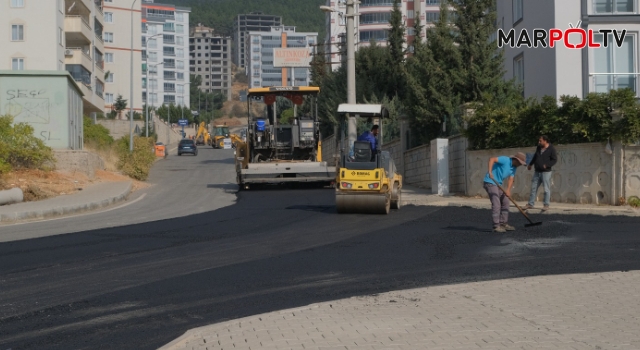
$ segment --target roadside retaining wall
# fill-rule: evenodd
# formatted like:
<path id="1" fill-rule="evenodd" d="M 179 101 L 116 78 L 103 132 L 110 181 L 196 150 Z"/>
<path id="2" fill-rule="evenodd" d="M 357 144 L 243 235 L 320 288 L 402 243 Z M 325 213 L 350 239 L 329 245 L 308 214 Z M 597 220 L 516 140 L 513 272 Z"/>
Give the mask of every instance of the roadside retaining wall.
<path id="1" fill-rule="evenodd" d="M 467 138 L 463 136 L 455 136 L 450 138 L 448 147 L 449 151 L 449 193 L 455 193 L 464 194 L 466 191 L 466 154 L 469 143 Z"/>
<path id="2" fill-rule="evenodd" d="M 640 197 L 640 146 L 625 146 L 624 151 L 624 171 L 623 180 L 625 184 L 623 191 L 623 196 L 627 199 L 632 196 L 636 196 Z"/>
<path id="3" fill-rule="evenodd" d="M 423 145 L 404 152 L 404 174 L 403 183 L 405 184 L 427 189 L 431 189 L 431 179 L 430 175 L 431 171 L 430 160 L 431 155 L 430 150 L 430 145 Z"/>
<path id="4" fill-rule="evenodd" d="M 403 160 L 403 154 L 401 140 L 398 139 L 382 145 L 381 149 L 389 152 L 394 162 L 398 172 L 402 175 L 404 173 Z"/>
<path id="5" fill-rule="evenodd" d="M 156 133 L 158 136 L 157 142 L 161 142 L 166 145 L 168 144 L 171 145 L 179 143 L 180 140 L 182 140 L 182 135 L 177 131 L 167 125 L 167 124 L 154 116 L 153 121 L 155 128 Z M 169 142 L 167 142 L 167 131 L 169 128 Z"/>
<path id="6" fill-rule="evenodd" d="M 55 166 L 57 170 L 68 171 L 73 172 L 78 171 L 86 174 L 89 178 L 94 179 L 96 170 L 104 170 L 105 167 L 104 162 L 97 154 L 87 151 L 71 150 L 54 150 L 54 154 L 56 162 Z"/>
<path id="7" fill-rule="evenodd" d="M 98 119 L 97 123 L 105 127 L 109 130 L 112 137 L 117 140 L 125 136 L 130 136 L 130 120 L 112 120 Z M 144 121 L 138 121 L 134 120 L 133 124 L 134 132 L 137 125 L 140 130 L 143 130 L 144 126 Z"/>
<path id="8" fill-rule="evenodd" d="M 335 134 L 328 137 L 322 139 L 322 143 L 321 147 L 322 153 L 322 160 L 327 162 L 328 166 L 335 166 L 337 163 L 337 159 L 339 156 L 339 151 L 337 147 Z"/>

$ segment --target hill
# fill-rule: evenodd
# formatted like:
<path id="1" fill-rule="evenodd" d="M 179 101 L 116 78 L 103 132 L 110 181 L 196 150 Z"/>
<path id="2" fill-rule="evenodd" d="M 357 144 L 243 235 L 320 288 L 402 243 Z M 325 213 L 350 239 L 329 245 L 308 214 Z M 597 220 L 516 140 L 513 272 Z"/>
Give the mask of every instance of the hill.
<path id="1" fill-rule="evenodd" d="M 214 28 L 217 32 L 228 35 L 232 35 L 233 22 L 236 15 L 252 12 L 261 12 L 266 14 L 282 16 L 284 25 L 297 26 L 296 31 L 318 32 L 319 40 L 323 40 L 324 36 L 325 15 L 318 7 L 325 4 L 325 0 L 158 0 L 159 3 L 166 3 L 192 8 L 190 22 L 191 26 L 201 23 L 206 26 Z"/>

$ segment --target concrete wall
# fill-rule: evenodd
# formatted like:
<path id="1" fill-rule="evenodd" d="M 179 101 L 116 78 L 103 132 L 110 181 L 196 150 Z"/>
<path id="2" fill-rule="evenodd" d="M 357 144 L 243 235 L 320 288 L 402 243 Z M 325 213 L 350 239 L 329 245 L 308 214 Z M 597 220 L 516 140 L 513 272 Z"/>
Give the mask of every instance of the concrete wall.
<path id="1" fill-rule="evenodd" d="M 57 170 L 73 172 L 78 171 L 86 174 L 90 178 L 95 178 L 95 170 L 104 170 L 105 167 L 104 162 L 97 154 L 86 151 L 64 150 L 55 150 L 54 154 L 56 161 L 55 166 Z"/>
<path id="2" fill-rule="evenodd" d="M 109 129 L 111 136 L 116 140 L 124 136 L 129 136 L 130 132 L 130 120 L 106 120 L 102 119 L 97 121 L 97 123 Z M 144 135 L 144 121 L 134 121 L 134 133 L 136 125 L 142 130 Z"/>
<path id="3" fill-rule="evenodd" d="M 182 139 L 182 135 L 178 132 L 181 128 L 175 130 L 169 127 L 162 121 L 156 117 L 153 117 L 153 121 L 158 138 L 157 141 L 165 144 L 174 145 L 178 143 Z M 167 142 L 167 131 L 169 128 L 169 142 Z"/>
<path id="4" fill-rule="evenodd" d="M 587 143 L 556 146 L 558 161 L 553 170 L 551 189 L 551 202 L 594 204 L 615 204 L 611 197 L 613 173 L 612 162 L 612 155 L 605 153 L 605 145 L 598 143 Z M 479 195 L 487 198 L 486 192 L 483 188 L 483 179 L 486 174 L 488 161 L 490 157 L 505 155 L 509 156 L 517 152 L 530 153 L 536 152 L 534 147 L 509 149 L 473 151 L 467 151 L 467 169 L 469 174 L 467 181 L 468 195 L 472 196 Z M 524 167 L 518 167 L 512 192 L 515 200 L 528 200 L 531 187 L 531 180 L 534 170 L 529 171 Z M 537 199 L 541 200 L 543 196 L 543 190 L 539 189 Z"/>
<path id="5" fill-rule="evenodd" d="M 403 153 L 401 140 L 398 139 L 388 143 L 382 145 L 382 150 L 389 151 L 397 169 L 397 170 L 402 175 L 404 171 L 403 162 Z"/>
<path id="6" fill-rule="evenodd" d="M 339 157 L 339 150 L 337 146 L 335 134 L 323 139 L 321 147 L 322 151 L 322 160 L 327 162 L 328 166 L 335 166 L 337 162 L 337 158 Z"/>
<path id="7" fill-rule="evenodd" d="M 462 136 L 457 136 L 449 138 L 449 193 L 457 193 L 464 194 L 466 191 L 466 151 L 468 147 L 468 139 Z"/>
<path id="8" fill-rule="evenodd" d="M 430 164 L 430 145 L 423 145 L 404 152 L 404 173 L 403 184 L 411 185 L 427 189 L 431 189 Z"/>
<path id="9" fill-rule="evenodd" d="M 624 149 L 624 171 L 623 180 L 625 184 L 623 191 L 623 196 L 627 199 L 632 196 L 636 196 L 640 197 L 640 146 L 626 146 Z"/>
<path id="10" fill-rule="evenodd" d="M 46 145 L 54 149 L 82 149 L 83 141 L 83 104 L 80 90 L 75 82 L 67 72 L 47 71 L 0 71 L 0 115 L 14 115 L 14 123 L 26 123 L 34 127 L 34 135 L 43 140 Z"/>

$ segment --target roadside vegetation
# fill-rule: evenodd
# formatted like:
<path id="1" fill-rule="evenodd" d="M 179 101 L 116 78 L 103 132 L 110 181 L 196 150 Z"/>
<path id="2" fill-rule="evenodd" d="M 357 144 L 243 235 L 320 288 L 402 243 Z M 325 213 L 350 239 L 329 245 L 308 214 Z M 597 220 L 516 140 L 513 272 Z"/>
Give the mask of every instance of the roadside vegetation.
<path id="1" fill-rule="evenodd" d="M 19 123 L 13 124 L 13 117 L 8 115 L 0 116 L 0 173 L 5 174 L 15 169 L 32 169 L 49 170 L 54 161 L 53 150 L 46 146 L 43 141 L 33 135 L 34 130 L 33 127 L 25 123 Z"/>

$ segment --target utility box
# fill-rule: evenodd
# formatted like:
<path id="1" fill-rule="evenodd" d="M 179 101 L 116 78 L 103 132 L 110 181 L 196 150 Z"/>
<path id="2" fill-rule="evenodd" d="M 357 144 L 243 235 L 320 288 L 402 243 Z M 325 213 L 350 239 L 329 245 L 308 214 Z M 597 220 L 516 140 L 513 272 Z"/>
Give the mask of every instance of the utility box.
<path id="1" fill-rule="evenodd" d="M 430 160 L 431 170 L 430 174 L 432 193 L 442 196 L 449 196 L 449 160 L 448 139 L 435 139 L 431 141 L 430 148 L 431 155 Z"/>
<path id="2" fill-rule="evenodd" d="M 65 71 L 0 71 L 0 115 L 10 115 L 14 117 L 13 123 L 26 123 L 34 128 L 34 136 L 43 140 L 46 145 L 54 149 L 62 149 L 83 150 L 83 94 L 71 75 Z"/>

